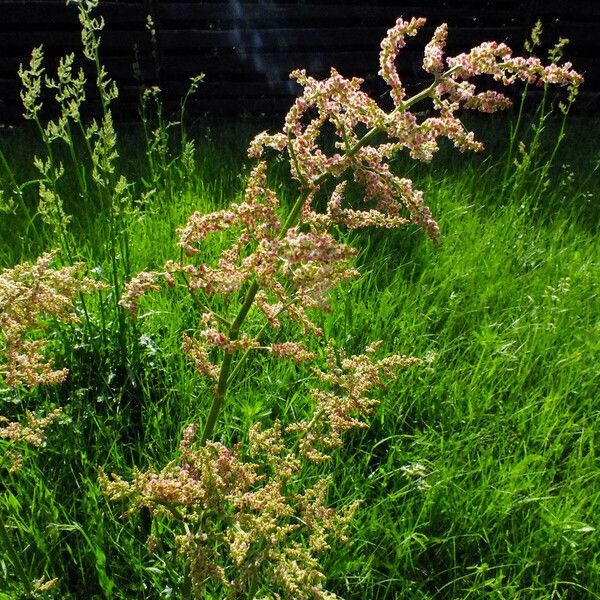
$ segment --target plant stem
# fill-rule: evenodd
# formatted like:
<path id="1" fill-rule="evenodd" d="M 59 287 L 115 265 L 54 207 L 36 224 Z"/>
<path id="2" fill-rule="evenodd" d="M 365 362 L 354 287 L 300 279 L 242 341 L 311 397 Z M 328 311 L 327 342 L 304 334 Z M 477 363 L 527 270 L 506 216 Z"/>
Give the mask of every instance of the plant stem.
<path id="1" fill-rule="evenodd" d="M 233 353 L 226 353 L 220 370 L 218 382 L 210 412 L 204 428 L 201 440 L 202 444 L 212 436 L 217 419 L 224 402 L 229 382 L 229 373 L 232 365 Z M 247 316 L 253 304 L 256 295 L 261 287 L 255 279 L 247 291 L 245 299 L 236 318 L 229 329 L 228 336 L 232 342 L 238 339 L 241 327 Z M 300 194 L 281 228 L 279 238 L 283 238 L 297 218 L 300 211 L 309 194 L 309 190 Z M 317 179 L 325 178 L 323 176 L 328 174 L 324 174 Z"/>
<path id="2" fill-rule="evenodd" d="M 29 597 L 33 597 L 33 588 L 30 580 L 26 574 L 23 565 L 15 548 L 11 541 L 2 515 L 0 513 L 0 541 L 5 550 L 17 573 L 17 575 L 22 582 Z"/>
<path id="3" fill-rule="evenodd" d="M 13 171 L 8 162 L 2 150 L 0 148 L 0 159 L 19 199 L 21 207 L 28 221 L 28 226 L 31 225 L 35 233 L 37 240 L 40 240 L 40 236 L 35 225 L 34 219 L 24 198 L 23 193 L 23 188 L 18 184 Z"/>
<path id="4" fill-rule="evenodd" d="M 507 187 L 509 172 L 512 165 L 514 148 L 524 112 L 524 108 L 528 87 L 527 83 L 522 94 L 516 121 L 515 123 L 511 123 L 511 131 L 508 149 L 504 168 L 502 188 L 504 189 Z"/>
<path id="5" fill-rule="evenodd" d="M 224 401 L 229 381 L 229 372 L 231 368 L 233 353 L 226 353 L 221 367 L 218 382 L 210 412 L 202 434 L 201 443 L 203 444 L 212 436 L 216 422 Z M 238 338 L 241 326 L 252 306 L 255 297 L 260 288 L 258 283 L 254 281 L 249 288 L 244 302 L 240 310 L 229 331 L 229 339 L 234 341 Z"/>

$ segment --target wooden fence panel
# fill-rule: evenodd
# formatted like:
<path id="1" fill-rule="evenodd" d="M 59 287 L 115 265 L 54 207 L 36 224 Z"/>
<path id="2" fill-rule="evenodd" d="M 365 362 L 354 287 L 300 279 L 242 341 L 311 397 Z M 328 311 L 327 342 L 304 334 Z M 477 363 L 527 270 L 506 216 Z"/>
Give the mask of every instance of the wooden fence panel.
<path id="1" fill-rule="evenodd" d="M 116 106 L 117 118 L 128 119 L 134 117 L 139 96 L 146 87 L 158 84 L 169 107 L 174 107 L 188 85 L 189 78 L 202 72 L 206 78 L 191 106 L 196 112 L 220 115 L 283 113 L 299 89 L 287 76 L 292 69 L 303 68 L 316 77 L 326 76 L 332 66 L 347 76 L 360 75 L 371 92 L 385 98 L 385 88 L 377 77 L 379 42 L 398 16 L 426 16 L 429 23 L 415 41 L 411 39 L 398 60 L 399 73 L 411 92 L 428 80 L 420 65 L 423 45 L 439 23 L 449 22 L 448 51 L 455 54 L 490 38 L 506 42 L 518 52 L 538 17 L 544 24 L 543 39 L 546 51 L 560 36 L 571 38 L 564 56 L 587 75 L 578 109 L 596 111 L 600 104 L 600 69 L 597 58 L 600 48 L 600 0 L 461 0 L 432 0 L 427 3 L 355 0 L 323 3 L 312 0 L 253 0 L 202 1 L 156 0 L 101 0 L 99 11 L 107 23 L 100 54 L 111 75 L 118 81 L 122 94 Z M 81 48 L 77 9 L 61 0 L 0 0 L 0 124 L 18 121 L 20 113 L 18 66 L 27 63 L 32 48 L 44 43 L 47 73 L 53 74 L 60 56 Z M 154 24 L 152 36 L 146 22 L 149 14 Z"/>

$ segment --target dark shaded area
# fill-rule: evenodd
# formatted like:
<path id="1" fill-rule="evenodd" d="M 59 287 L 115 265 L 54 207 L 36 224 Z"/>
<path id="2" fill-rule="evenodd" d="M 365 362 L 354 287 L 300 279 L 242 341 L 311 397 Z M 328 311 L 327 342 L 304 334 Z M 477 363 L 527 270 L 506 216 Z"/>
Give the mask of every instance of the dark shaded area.
<path id="1" fill-rule="evenodd" d="M 422 6 L 408 3 L 374 2 L 259 1 L 187 2 L 176 0 L 146 0 L 130 1 L 102 0 L 98 12 L 107 20 L 100 53 L 109 72 L 119 84 L 120 97 L 114 109 L 117 120 L 135 120 L 139 96 L 147 86 L 159 85 L 169 108 L 173 108 L 187 89 L 190 77 L 204 72 L 206 79 L 189 108 L 196 114 L 281 116 L 289 106 L 298 88 L 287 76 L 292 69 L 303 68 L 316 77 L 326 76 L 332 66 L 345 75 L 365 77 L 367 90 L 385 100 L 386 90 L 377 76 L 379 43 L 397 17 L 426 16 L 429 24 L 416 39 L 411 39 L 399 58 L 398 70 L 410 93 L 428 80 L 420 67 L 423 47 L 437 25 L 446 21 L 449 25 L 448 53 L 456 54 L 489 39 L 506 42 L 518 53 L 537 19 L 544 23 L 543 48 L 536 53 L 544 57 L 560 36 L 571 39 L 564 54 L 586 78 L 576 110 L 590 114 L 600 107 L 600 71 L 597 61 L 600 39 L 595 32 L 600 24 L 600 4 L 594 0 L 576 0 L 569 2 L 532 0 L 474 1 L 457 2 L 434 0 Z M 76 5 L 65 5 L 63 0 L 10 0 L 0 3 L 0 123 L 14 123 L 21 119 L 20 82 L 17 73 L 20 64 L 27 64 L 32 48 L 44 43 L 46 73 L 53 74 L 60 56 L 73 51 L 78 52 L 81 45 Z M 153 19 L 155 35 L 147 25 L 148 14 Z"/>

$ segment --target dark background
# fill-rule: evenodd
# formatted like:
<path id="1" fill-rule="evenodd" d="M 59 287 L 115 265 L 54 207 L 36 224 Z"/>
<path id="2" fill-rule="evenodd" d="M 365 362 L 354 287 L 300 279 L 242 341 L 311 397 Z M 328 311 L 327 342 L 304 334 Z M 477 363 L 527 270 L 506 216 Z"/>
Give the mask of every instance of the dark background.
<path id="1" fill-rule="evenodd" d="M 343 2 L 230 0 L 223 2 L 187 2 L 176 0 L 102 0 L 98 12 L 107 20 L 101 48 L 102 60 L 119 85 L 121 95 L 112 110 L 118 120 L 135 119 L 140 93 L 148 86 L 159 85 L 169 109 L 174 109 L 193 75 L 205 72 L 205 81 L 190 106 L 193 113 L 220 116 L 280 115 L 286 111 L 297 89 L 287 76 L 292 69 L 302 67 L 316 77 L 326 76 L 333 65 L 345 76 L 364 76 L 367 88 L 385 103 L 385 88 L 377 76 L 379 43 L 397 17 L 426 16 L 428 27 L 401 52 L 398 69 L 407 88 L 412 92 L 429 77 L 420 68 L 423 47 L 439 23 L 449 23 L 448 54 L 457 54 L 481 42 L 494 39 L 508 43 L 517 55 L 523 53 L 523 43 L 538 18 L 544 23 L 543 47 L 535 53 L 542 58 L 561 36 L 571 39 L 564 56 L 587 78 L 576 106 L 578 112 L 597 114 L 600 105 L 600 0 L 558 0 L 435 1 L 420 4 L 384 1 Z M 28 64 L 31 48 L 44 44 L 46 73 L 54 75 L 59 56 L 82 48 L 76 7 L 61 0 L 0 0 L 0 123 L 15 123 L 21 119 L 19 63 Z M 146 25 L 147 14 L 152 16 L 156 33 L 154 40 Z"/>

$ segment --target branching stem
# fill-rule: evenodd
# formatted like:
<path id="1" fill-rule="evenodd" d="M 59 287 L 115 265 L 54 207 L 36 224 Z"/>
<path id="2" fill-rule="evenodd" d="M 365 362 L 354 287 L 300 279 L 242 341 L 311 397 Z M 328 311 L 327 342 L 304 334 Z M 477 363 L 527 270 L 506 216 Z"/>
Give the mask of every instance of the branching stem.
<path id="1" fill-rule="evenodd" d="M 202 444 L 212 437 L 218 417 L 223 406 L 229 385 L 234 375 L 239 372 L 238 365 L 231 373 L 234 353 L 225 353 L 220 370 L 217 384 L 209 414 L 204 427 L 201 439 Z M 279 239 L 283 239 L 290 228 L 296 224 L 302 208 L 312 191 L 334 176 L 329 172 L 324 172 L 313 180 L 299 195 L 292 207 L 280 229 Z M 248 289 L 243 303 L 236 318 L 231 324 L 228 333 L 228 337 L 232 342 L 239 338 L 241 328 L 254 302 L 256 295 L 260 289 L 259 283 L 255 279 Z M 399 112 L 405 112 L 408 108 L 430 96 L 439 83 L 461 68 L 456 65 L 437 77 L 432 84 L 414 96 L 405 101 L 390 114 L 391 118 Z M 372 142 L 381 133 L 385 131 L 383 127 L 373 127 L 360 139 L 352 146 L 347 149 L 346 156 L 352 158 L 358 153 L 360 149 Z M 294 156 L 291 150 L 291 145 L 288 141 L 288 148 L 294 160 Z M 240 360 L 244 360 L 248 353 L 244 353 Z M 302 177 L 300 171 L 298 176 Z"/>

